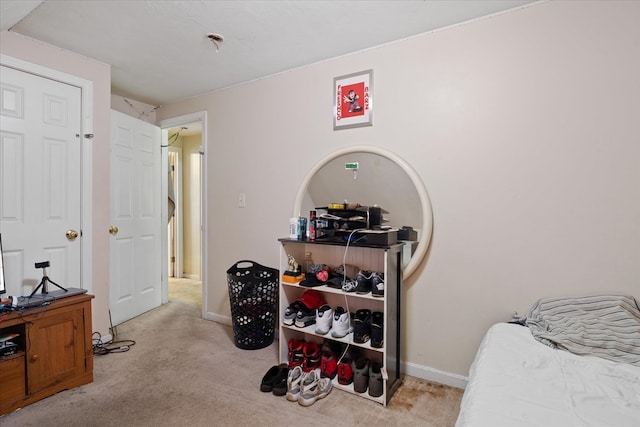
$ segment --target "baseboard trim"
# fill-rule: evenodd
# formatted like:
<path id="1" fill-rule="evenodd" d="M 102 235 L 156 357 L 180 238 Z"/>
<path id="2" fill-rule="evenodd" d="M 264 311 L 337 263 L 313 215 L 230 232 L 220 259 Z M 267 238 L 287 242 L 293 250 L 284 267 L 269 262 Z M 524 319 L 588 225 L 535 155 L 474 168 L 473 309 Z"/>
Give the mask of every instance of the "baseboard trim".
<path id="1" fill-rule="evenodd" d="M 461 376 L 461 375 L 443 371 L 433 368 L 409 362 L 401 362 L 403 372 L 408 375 L 415 377 L 442 384 L 461 389 L 465 389 L 468 382 L 468 377 Z"/>
<path id="2" fill-rule="evenodd" d="M 409 362 L 401 362 L 401 367 L 403 372 L 408 375 L 415 377 L 461 389 L 465 389 L 468 382 L 468 378 L 460 375 L 443 371 L 433 368 Z M 207 312 L 204 317 L 204 319 L 232 326 L 232 322 L 230 317 L 211 312 Z M 278 334 L 276 332 L 276 340 Z"/>
<path id="3" fill-rule="evenodd" d="M 204 316 L 204 319 L 212 321 L 230 326 L 232 326 L 232 324 L 231 317 L 227 316 L 224 316 L 216 313 L 210 312 L 206 312 Z"/>

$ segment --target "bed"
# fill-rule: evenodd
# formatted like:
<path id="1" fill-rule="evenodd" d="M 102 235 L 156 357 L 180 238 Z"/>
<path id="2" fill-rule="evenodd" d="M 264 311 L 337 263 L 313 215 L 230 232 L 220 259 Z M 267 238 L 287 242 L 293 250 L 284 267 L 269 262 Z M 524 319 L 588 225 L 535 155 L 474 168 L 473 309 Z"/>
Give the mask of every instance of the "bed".
<path id="1" fill-rule="evenodd" d="M 553 426 L 564 427 L 587 426 L 640 427 L 640 311 L 634 297 L 606 295 L 577 298 L 547 299 L 538 301 L 524 318 L 508 323 L 494 324 L 488 331 L 482 341 L 470 369 L 469 381 L 464 393 L 456 427 L 484 427 Z"/>

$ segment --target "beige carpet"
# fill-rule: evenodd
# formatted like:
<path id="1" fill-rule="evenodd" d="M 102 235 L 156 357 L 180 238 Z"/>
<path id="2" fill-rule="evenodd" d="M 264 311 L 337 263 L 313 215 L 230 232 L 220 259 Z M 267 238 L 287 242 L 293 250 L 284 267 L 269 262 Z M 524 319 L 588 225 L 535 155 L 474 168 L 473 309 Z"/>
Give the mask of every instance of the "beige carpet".
<path id="1" fill-rule="evenodd" d="M 184 281 L 171 284 L 170 302 L 117 327 L 118 340 L 135 340 L 136 344 L 128 352 L 94 356 L 94 383 L 62 392 L 0 418 L 1 427 L 25 426 L 155 426 L 317 426 L 359 425 L 366 426 L 454 426 L 463 391 L 407 376 L 387 407 L 335 389 L 325 398 L 306 408 L 280 397 L 259 391 L 260 380 L 269 367 L 277 363 L 277 344 L 260 350 L 241 350 L 234 346 L 231 327 L 201 319 L 200 282 Z"/>

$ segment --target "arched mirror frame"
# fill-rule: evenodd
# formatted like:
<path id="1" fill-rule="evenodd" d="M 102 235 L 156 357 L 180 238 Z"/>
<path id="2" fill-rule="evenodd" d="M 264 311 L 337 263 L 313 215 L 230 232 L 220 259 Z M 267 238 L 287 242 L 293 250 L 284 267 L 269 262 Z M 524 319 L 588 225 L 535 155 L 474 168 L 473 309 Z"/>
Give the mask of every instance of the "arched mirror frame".
<path id="1" fill-rule="evenodd" d="M 302 208 L 302 204 L 310 182 L 318 171 L 327 164 L 338 157 L 349 154 L 358 153 L 370 153 L 379 155 L 393 161 L 405 171 L 411 180 L 420 199 L 420 205 L 422 210 L 423 222 L 422 233 L 415 251 L 412 256 L 410 262 L 403 268 L 403 279 L 407 279 L 417 268 L 422 261 L 427 252 L 430 243 L 433 225 L 433 217 L 431 203 L 426 188 L 418 175 L 415 171 L 404 159 L 389 151 L 378 147 L 365 145 L 356 145 L 341 149 L 329 154 L 314 166 L 305 177 L 299 189 L 294 203 L 293 216 L 299 218 Z"/>

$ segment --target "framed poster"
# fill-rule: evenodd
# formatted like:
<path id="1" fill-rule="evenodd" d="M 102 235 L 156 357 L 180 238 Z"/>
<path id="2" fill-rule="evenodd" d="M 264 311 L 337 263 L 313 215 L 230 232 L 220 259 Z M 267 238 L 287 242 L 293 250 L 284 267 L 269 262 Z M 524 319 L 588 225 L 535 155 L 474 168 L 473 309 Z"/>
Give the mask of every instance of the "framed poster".
<path id="1" fill-rule="evenodd" d="M 333 112 L 334 130 L 366 126 L 372 126 L 373 122 L 373 70 L 369 70 L 361 72 L 355 73 L 334 78 L 334 107 Z"/>

